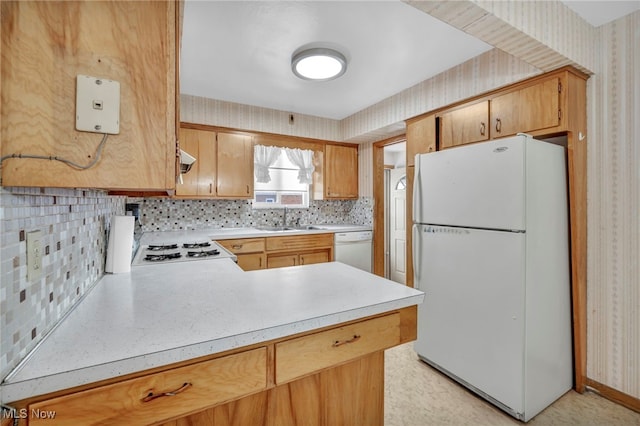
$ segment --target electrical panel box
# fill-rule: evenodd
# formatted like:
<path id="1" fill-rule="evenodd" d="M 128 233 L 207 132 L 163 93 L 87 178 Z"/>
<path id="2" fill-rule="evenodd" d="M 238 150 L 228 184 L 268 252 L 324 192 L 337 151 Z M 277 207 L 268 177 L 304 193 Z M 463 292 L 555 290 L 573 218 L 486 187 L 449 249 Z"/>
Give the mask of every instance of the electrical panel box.
<path id="1" fill-rule="evenodd" d="M 77 75 L 76 100 L 76 129 L 80 131 L 111 134 L 119 134 L 119 128 L 120 83 L 116 81 L 83 75 Z"/>

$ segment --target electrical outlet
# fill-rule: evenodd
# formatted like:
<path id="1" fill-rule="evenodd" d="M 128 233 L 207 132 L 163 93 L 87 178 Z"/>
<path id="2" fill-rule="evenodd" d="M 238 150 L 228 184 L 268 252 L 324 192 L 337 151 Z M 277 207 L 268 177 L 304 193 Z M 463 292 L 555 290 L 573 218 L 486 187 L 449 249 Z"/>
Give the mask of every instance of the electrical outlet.
<path id="1" fill-rule="evenodd" d="M 39 279 L 42 275 L 42 232 L 38 230 L 38 231 L 29 232 L 26 236 L 27 256 L 27 277 L 28 281 L 33 281 Z"/>
<path id="2" fill-rule="evenodd" d="M 120 83 L 116 81 L 83 75 L 77 75 L 76 98 L 76 129 L 81 131 L 111 134 L 119 134 L 119 129 Z"/>

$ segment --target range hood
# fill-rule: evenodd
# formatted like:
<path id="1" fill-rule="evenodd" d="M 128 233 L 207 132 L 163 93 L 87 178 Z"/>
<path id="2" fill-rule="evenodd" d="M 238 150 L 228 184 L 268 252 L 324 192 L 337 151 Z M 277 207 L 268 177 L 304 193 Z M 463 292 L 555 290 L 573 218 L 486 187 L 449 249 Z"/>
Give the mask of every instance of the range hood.
<path id="1" fill-rule="evenodd" d="M 180 162 L 181 174 L 183 174 L 189 172 L 192 166 L 195 162 L 196 160 L 197 159 L 185 151 L 181 149 L 180 152 Z"/>

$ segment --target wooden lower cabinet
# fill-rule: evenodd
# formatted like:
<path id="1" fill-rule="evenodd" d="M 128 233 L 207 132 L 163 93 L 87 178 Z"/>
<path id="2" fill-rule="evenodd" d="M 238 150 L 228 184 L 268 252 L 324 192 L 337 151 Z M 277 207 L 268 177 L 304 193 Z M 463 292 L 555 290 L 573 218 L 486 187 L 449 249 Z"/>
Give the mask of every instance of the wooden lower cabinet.
<path id="1" fill-rule="evenodd" d="M 301 425 L 318 426 L 351 425 L 356 426 L 365 425 L 384 425 L 384 351 L 378 351 L 353 361 L 253 395 L 182 418 L 161 424 L 164 426 L 241 426 L 252 425 L 275 426 L 297 426 Z"/>
<path id="2" fill-rule="evenodd" d="M 261 269 L 265 269 L 267 263 L 266 261 L 266 257 L 264 253 L 254 253 L 250 254 L 240 254 L 236 255 L 237 259 L 237 263 L 240 268 L 245 271 L 257 270 Z"/>
<path id="3" fill-rule="evenodd" d="M 329 262 L 333 260 L 334 234 L 328 233 L 324 234 L 318 234 L 291 236 L 280 236 L 267 238 L 266 243 L 267 268 L 272 268 L 292 266 Z"/>
<path id="4" fill-rule="evenodd" d="M 305 265 L 319 263 L 323 263 L 331 261 L 331 248 L 327 248 L 322 250 L 302 253 L 267 254 L 267 268 L 274 268 L 290 266 Z"/>
<path id="5" fill-rule="evenodd" d="M 275 343 L 275 387 L 265 391 L 176 420 L 165 423 L 161 426 L 243 426 L 247 425 L 286 426 L 308 425 L 313 426 L 354 425 L 384 425 L 384 350 L 414 338 L 415 326 L 415 307 L 387 315 Z"/>
<path id="6" fill-rule="evenodd" d="M 302 265 L 312 264 L 319 263 L 323 263 L 331 261 L 331 248 L 319 251 L 315 251 L 306 253 L 301 253 L 299 256 L 299 264 Z"/>
<path id="7" fill-rule="evenodd" d="M 170 418 L 195 412 L 218 403 L 223 403 L 267 388 L 267 347 L 260 348 L 161 372 L 51 399 L 29 405 L 29 412 L 55 413 L 55 419 L 30 416 L 28 425 L 36 425 L 69 426 L 106 424 L 148 425 Z"/>
<path id="8" fill-rule="evenodd" d="M 247 238 L 223 240 L 216 241 L 222 246 L 236 255 L 238 265 L 245 271 L 320 263 L 333 261 L 333 234 L 323 234 L 304 235 L 290 236 L 278 236 L 262 238 Z"/>
<path id="9" fill-rule="evenodd" d="M 244 238 L 240 239 L 218 240 L 217 242 L 232 253 L 236 255 L 237 259 L 237 264 L 245 271 L 265 269 L 267 265 L 265 251 L 265 238 Z"/>
<path id="10" fill-rule="evenodd" d="M 55 413 L 55 417 L 21 419 L 19 425 L 92 425 L 233 426 L 258 425 L 271 426 L 304 425 L 358 425 L 384 425 L 384 350 L 416 339 L 417 307 L 411 306 L 379 315 L 240 348 L 234 353 L 177 366 L 116 382 L 110 382 L 70 393 L 58 392 L 44 400 L 35 398 L 9 405 L 32 412 Z"/>

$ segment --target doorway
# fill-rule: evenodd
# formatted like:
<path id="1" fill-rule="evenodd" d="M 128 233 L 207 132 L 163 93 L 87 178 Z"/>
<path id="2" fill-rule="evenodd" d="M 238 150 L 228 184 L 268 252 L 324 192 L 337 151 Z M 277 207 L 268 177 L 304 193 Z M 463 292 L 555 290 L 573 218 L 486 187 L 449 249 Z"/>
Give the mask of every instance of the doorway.
<path id="1" fill-rule="evenodd" d="M 385 247 L 385 277 L 402 284 L 406 284 L 406 174 L 406 168 L 403 167 L 385 169 L 385 226 L 386 230 Z"/>
<path id="2" fill-rule="evenodd" d="M 375 273 L 402 284 L 406 284 L 406 167 L 406 144 L 404 136 L 374 143 L 374 245 Z"/>

